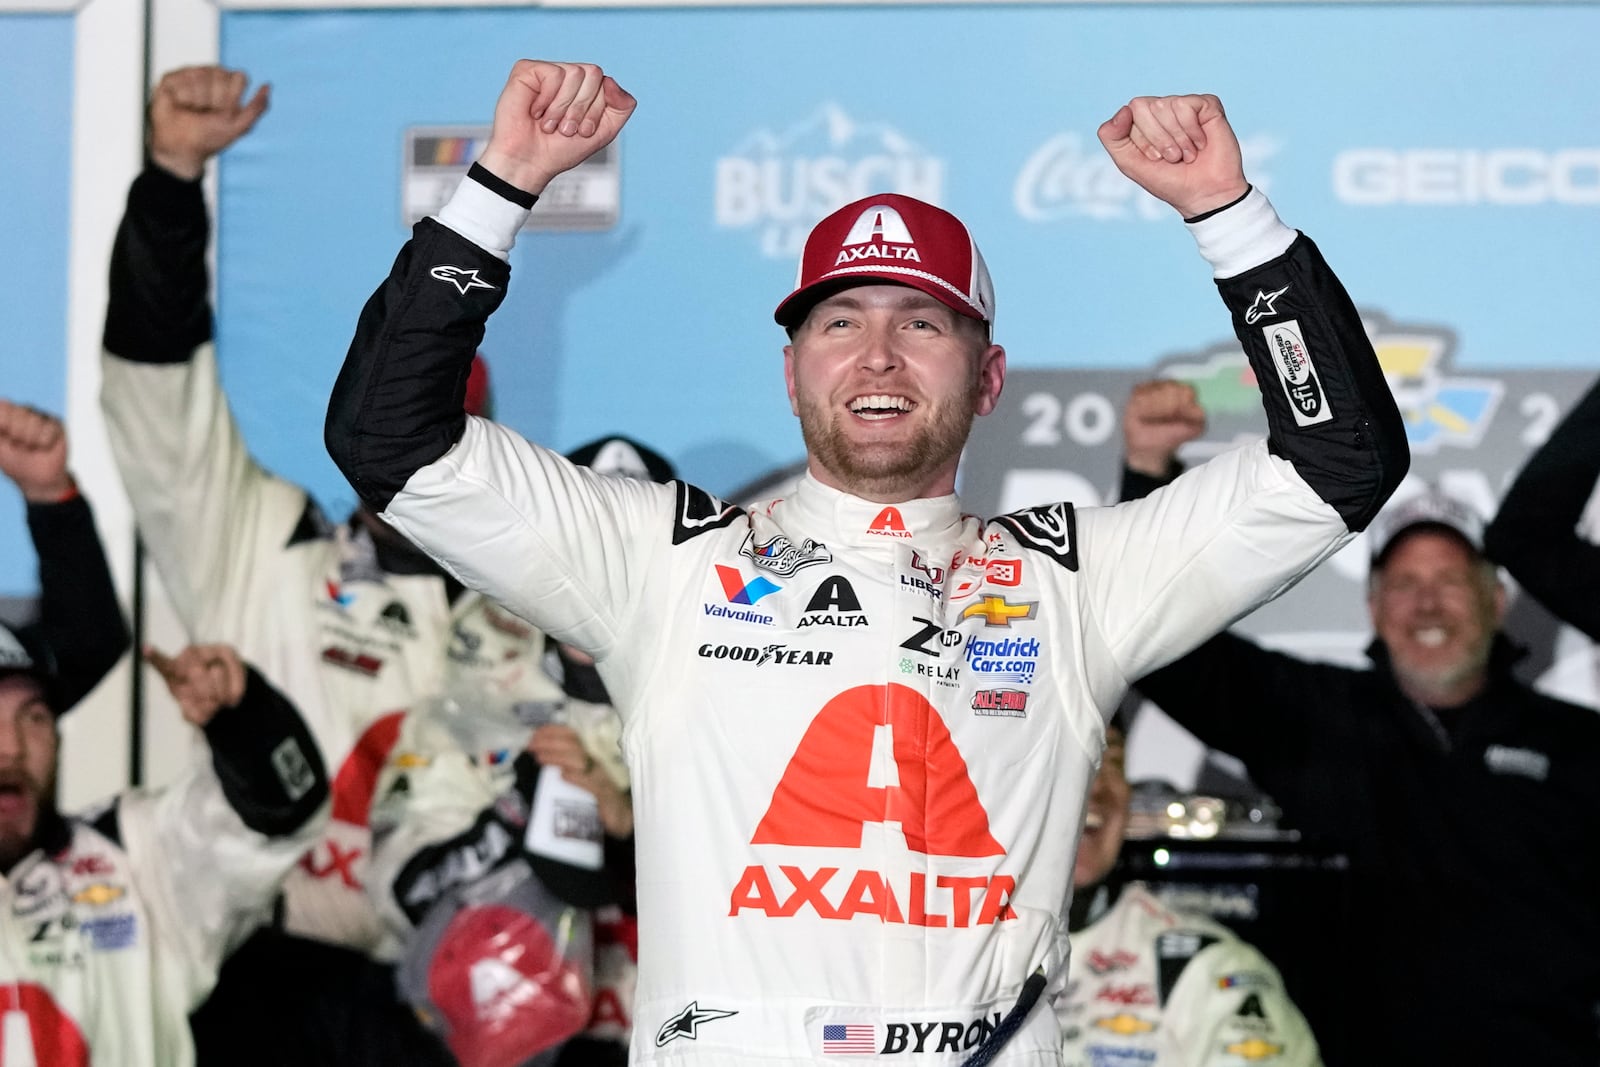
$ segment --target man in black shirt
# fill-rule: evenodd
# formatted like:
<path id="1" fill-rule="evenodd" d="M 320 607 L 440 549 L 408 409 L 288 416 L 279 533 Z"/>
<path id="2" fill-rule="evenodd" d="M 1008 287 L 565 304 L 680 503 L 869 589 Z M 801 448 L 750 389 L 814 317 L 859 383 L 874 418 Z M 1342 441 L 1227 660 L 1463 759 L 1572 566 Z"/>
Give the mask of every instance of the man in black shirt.
<path id="1" fill-rule="evenodd" d="M 1506 603 L 1495 568 L 1483 555 L 1479 522 L 1461 503 L 1431 491 L 1396 504 L 1374 524 L 1368 603 L 1375 633 L 1366 670 L 1302 661 L 1225 633 L 1135 686 L 1208 745 L 1237 756 L 1307 839 L 1349 854 L 1355 939 L 1347 948 L 1328 945 L 1329 959 L 1354 951 L 1350 1062 L 1366 1064 L 1538 1064 L 1594 1067 L 1600 1056 L 1600 723 L 1593 711 L 1544 697 L 1512 678 L 1515 652 L 1497 629 Z M 1147 495 L 1180 475 L 1176 448 L 1204 430 L 1192 389 L 1169 381 L 1136 387 L 1124 423 L 1130 466 L 1124 473 L 1123 497 Z"/>

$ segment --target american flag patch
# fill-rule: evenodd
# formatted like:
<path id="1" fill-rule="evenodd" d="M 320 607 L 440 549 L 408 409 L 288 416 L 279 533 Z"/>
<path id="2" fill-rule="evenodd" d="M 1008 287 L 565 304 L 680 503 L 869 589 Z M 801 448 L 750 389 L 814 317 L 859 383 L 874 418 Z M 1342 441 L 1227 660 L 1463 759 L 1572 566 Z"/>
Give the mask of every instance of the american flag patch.
<path id="1" fill-rule="evenodd" d="M 876 1050 L 874 1028 L 871 1024 L 828 1024 L 823 1026 L 822 1051 L 826 1054 L 873 1054 Z"/>

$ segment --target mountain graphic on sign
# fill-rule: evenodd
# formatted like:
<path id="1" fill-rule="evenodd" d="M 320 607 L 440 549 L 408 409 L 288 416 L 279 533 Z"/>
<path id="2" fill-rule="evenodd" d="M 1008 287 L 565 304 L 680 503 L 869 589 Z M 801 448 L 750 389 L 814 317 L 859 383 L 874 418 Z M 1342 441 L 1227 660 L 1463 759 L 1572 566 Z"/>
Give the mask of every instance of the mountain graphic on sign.
<path id="1" fill-rule="evenodd" d="M 822 148 L 833 154 L 845 149 L 876 148 L 893 155 L 914 156 L 927 155 L 926 150 L 886 124 L 878 122 L 857 122 L 835 103 L 823 103 L 816 112 L 780 133 L 760 129 L 750 134 L 732 149 L 732 154 L 750 156 L 790 154 L 797 148 Z"/>

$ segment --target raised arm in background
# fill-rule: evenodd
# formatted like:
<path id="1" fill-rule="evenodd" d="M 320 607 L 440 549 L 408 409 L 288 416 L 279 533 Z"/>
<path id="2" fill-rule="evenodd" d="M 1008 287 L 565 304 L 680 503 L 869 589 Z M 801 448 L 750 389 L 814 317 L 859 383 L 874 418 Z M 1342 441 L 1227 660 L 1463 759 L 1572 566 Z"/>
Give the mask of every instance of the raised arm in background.
<path id="1" fill-rule="evenodd" d="M 1528 460 L 1503 499 L 1496 517 L 1485 531 L 1485 551 L 1554 614 L 1595 640 L 1600 640 L 1600 546 L 1579 534 L 1578 523 L 1600 479 L 1600 385 L 1598 381 L 1566 416 L 1542 447 Z"/>
<path id="2" fill-rule="evenodd" d="M 68 441 L 62 422 L 53 416 L 0 398 L 0 471 L 16 485 L 26 501 L 27 519 L 39 566 L 39 617 L 35 625 L 36 637 L 54 664 L 48 700 L 60 713 L 68 710 L 97 685 L 130 646 L 130 637 L 89 503 L 79 492 L 68 466 Z"/>

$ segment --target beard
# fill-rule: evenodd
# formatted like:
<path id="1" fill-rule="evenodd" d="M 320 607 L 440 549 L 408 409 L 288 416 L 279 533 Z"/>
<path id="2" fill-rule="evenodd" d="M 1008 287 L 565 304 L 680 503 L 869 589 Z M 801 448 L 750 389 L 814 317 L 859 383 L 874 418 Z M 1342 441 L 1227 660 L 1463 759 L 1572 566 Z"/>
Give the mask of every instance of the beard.
<path id="1" fill-rule="evenodd" d="M 8 874 L 17 863 L 37 847 L 39 829 L 48 811 L 54 810 L 43 792 L 28 788 L 30 803 L 26 804 L 28 810 L 0 820 L 0 874 Z"/>
<path id="2" fill-rule="evenodd" d="M 1446 694 L 1458 692 L 1471 681 L 1485 676 L 1492 647 L 1492 632 L 1480 640 L 1474 642 L 1448 661 L 1426 665 L 1407 661 L 1390 650 L 1391 669 L 1404 690 L 1424 694 Z"/>
<path id="3" fill-rule="evenodd" d="M 806 393 L 796 394 L 803 440 L 812 459 L 836 478 L 852 494 L 873 499 L 908 499 L 919 494 L 929 477 L 960 456 L 972 428 L 979 385 L 975 374 L 960 396 L 931 410 L 931 415 L 910 440 L 863 445 L 851 441 L 845 431 L 845 420 L 851 417 L 847 412 L 833 410 Z"/>

